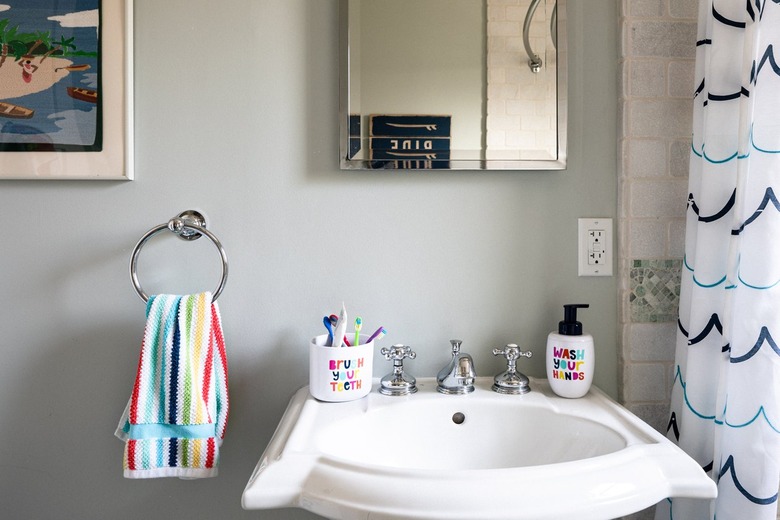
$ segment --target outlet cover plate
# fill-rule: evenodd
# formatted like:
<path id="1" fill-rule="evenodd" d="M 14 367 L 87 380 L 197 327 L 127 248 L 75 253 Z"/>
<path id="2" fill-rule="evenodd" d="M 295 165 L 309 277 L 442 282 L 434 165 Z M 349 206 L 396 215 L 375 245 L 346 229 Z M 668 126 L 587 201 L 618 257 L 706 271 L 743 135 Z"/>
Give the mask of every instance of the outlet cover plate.
<path id="1" fill-rule="evenodd" d="M 613 220 L 609 218 L 579 218 L 578 223 L 578 276 L 613 276 L 613 269 L 614 244 L 613 239 Z"/>

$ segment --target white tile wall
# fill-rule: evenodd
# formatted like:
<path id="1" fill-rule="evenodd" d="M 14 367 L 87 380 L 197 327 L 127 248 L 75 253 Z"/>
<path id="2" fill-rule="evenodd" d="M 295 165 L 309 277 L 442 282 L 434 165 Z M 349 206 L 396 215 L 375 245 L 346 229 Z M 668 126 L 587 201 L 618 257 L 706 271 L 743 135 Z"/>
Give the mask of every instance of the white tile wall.
<path id="1" fill-rule="evenodd" d="M 694 63 L 698 0 L 620 0 L 621 56 L 621 117 L 619 134 L 622 156 L 619 167 L 619 266 L 620 286 L 622 381 L 621 398 L 628 408 L 658 429 L 665 432 L 668 412 L 676 331 L 675 322 L 637 323 L 631 322 L 630 281 L 632 260 L 681 259 L 684 251 L 684 215 L 687 198 L 687 178 L 690 147 Z M 654 507 L 630 516 L 624 520 L 651 520 L 654 516 Z"/>
<path id="2" fill-rule="evenodd" d="M 638 259 L 681 259 L 684 248 L 684 216 L 687 198 L 687 174 L 690 145 L 694 61 L 698 0 L 622 0 L 620 24 L 622 35 L 621 63 L 622 72 L 621 127 L 620 134 L 622 155 L 619 184 L 619 216 L 621 300 L 628 299 L 632 261 Z M 621 397 L 628 406 L 655 416 L 651 419 L 658 421 L 656 409 L 668 406 L 668 373 L 674 357 L 674 323 L 631 323 L 630 304 L 621 306 L 623 372 Z M 663 430 L 665 424 L 654 423 Z"/>
<path id="3" fill-rule="evenodd" d="M 549 32 L 550 18 L 554 2 L 549 0 L 541 3 L 537 10 L 530 28 L 530 40 L 532 48 L 543 60 L 543 70 L 536 74 L 532 73 L 527 65 L 528 59 L 523 43 L 522 28 L 531 0 L 487 0 L 488 14 L 487 42 L 488 52 L 488 96 L 486 126 L 487 159 L 546 159 L 555 158 L 557 153 L 556 117 L 557 110 L 555 53 L 544 51 L 553 49 Z"/>

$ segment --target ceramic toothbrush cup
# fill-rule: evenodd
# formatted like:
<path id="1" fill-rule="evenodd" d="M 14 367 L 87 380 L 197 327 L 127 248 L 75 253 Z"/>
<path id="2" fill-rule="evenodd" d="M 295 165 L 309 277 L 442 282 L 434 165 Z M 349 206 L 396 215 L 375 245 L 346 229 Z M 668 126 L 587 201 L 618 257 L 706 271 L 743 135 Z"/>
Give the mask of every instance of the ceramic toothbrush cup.
<path id="1" fill-rule="evenodd" d="M 310 343 L 310 369 L 309 386 L 311 395 L 320 401 L 335 402 L 345 402 L 359 399 L 368 395 L 371 390 L 373 373 L 373 341 L 363 345 L 362 341 L 368 340 L 368 335 L 360 335 L 361 344 L 350 347 L 345 346 L 336 348 L 327 346 L 328 334 L 313 337 Z"/>

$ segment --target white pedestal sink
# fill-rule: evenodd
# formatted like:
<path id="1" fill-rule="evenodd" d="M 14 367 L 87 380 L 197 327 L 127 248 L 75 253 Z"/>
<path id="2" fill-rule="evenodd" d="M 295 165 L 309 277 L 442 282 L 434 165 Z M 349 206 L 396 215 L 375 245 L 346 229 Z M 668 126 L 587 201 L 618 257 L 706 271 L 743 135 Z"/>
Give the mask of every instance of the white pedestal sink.
<path id="1" fill-rule="evenodd" d="M 490 390 L 493 378 L 478 378 L 475 393 L 459 396 L 439 395 L 434 378 L 419 378 L 417 393 L 403 397 L 388 397 L 373 391 L 361 400 L 344 403 L 322 403 L 310 397 L 307 386 L 295 393 L 274 435 L 259 462 L 242 496 L 244 509 L 299 507 L 331 519 L 354 520 L 422 519 L 427 520 L 587 519 L 600 520 L 612 519 L 644 509 L 667 497 L 715 498 L 716 485 L 690 457 L 642 421 L 594 387 L 584 398 L 571 400 L 554 396 L 545 380 L 531 380 L 532 393 L 520 396 L 498 394 Z"/>

